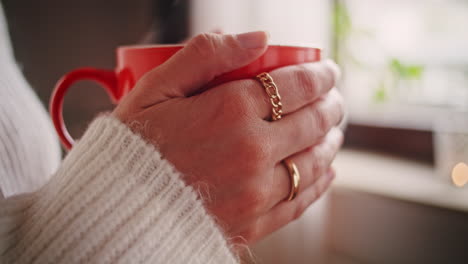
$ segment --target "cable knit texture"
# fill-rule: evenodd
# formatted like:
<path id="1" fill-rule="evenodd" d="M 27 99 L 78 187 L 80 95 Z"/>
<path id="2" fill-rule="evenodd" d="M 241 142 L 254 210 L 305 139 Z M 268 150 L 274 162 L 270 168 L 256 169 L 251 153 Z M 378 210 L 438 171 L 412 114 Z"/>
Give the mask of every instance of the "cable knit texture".
<path id="1" fill-rule="evenodd" d="M 9 46 L 0 7 L 0 186 L 5 198 L 0 197 L 0 263 L 237 263 L 220 230 L 208 214 L 193 188 L 185 185 L 180 174 L 159 153 L 155 148 L 130 131 L 128 127 L 110 116 L 101 116 L 94 121 L 85 134 L 60 165 L 60 151 L 44 110 L 15 65 Z"/>
<path id="2" fill-rule="evenodd" d="M 0 221 L 4 224 L 0 226 L 2 263 L 90 263 L 235 263 L 235 260 L 218 228 L 205 210 L 197 195 L 191 187 L 186 186 L 172 166 L 160 156 L 153 146 L 149 145 L 118 121 L 110 117 L 100 117 L 93 123 L 84 136 L 65 159 L 55 176 L 37 192 L 1 202 Z"/>
<path id="3" fill-rule="evenodd" d="M 61 154 L 59 145 L 52 126 L 44 108 L 28 84 L 14 61 L 2 8 L 0 2 L 0 189 L 5 197 L 34 190 L 43 185 L 50 177 L 59 165 Z"/>

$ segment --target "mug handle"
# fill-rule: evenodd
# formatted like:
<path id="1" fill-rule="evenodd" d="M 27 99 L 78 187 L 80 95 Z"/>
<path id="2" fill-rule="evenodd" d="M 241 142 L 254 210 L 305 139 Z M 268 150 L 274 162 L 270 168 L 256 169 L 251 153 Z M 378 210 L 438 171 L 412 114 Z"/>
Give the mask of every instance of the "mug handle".
<path id="1" fill-rule="evenodd" d="M 65 93 L 67 92 L 71 85 L 78 81 L 85 80 L 91 80 L 95 81 L 103 86 L 114 104 L 119 99 L 116 73 L 114 71 L 91 68 L 79 68 L 64 75 L 57 83 L 52 94 L 49 107 L 50 114 L 55 128 L 62 144 L 68 151 L 74 145 L 74 141 L 67 129 L 63 119 L 63 104 Z"/>

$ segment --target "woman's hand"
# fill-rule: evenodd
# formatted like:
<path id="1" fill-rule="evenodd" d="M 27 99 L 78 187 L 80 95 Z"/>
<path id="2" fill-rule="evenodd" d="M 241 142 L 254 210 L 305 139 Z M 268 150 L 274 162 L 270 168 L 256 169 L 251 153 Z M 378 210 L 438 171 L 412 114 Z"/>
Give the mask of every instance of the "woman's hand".
<path id="1" fill-rule="evenodd" d="M 271 114 L 271 105 L 263 88 L 258 81 L 252 79 L 229 82 L 199 94 L 196 93 L 214 77 L 241 67 L 255 60 L 266 50 L 267 36 L 263 31 L 238 35 L 202 34 L 189 41 L 185 47 L 164 64 L 147 73 L 117 107 L 113 114 L 158 148 L 164 157 L 174 165 L 183 175 L 183 180 L 201 193 L 207 207 L 230 237 L 241 236 L 250 243 L 256 241 L 300 216 L 327 188 L 334 177 L 330 165 L 342 142 L 342 132 L 335 127 L 343 117 L 343 105 L 341 96 L 334 88 L 338 73 L 336 65 L 328 61 L 285 67 L 270 72 L 278 86 L 282 97 L 284 118 L 274 122 L 267 121 Z M 301 175 L 299 194 L 294 201 L 284 202 L 290 190 L 290 178 L 282 161 L 289 157 L 297 165 Z"/>

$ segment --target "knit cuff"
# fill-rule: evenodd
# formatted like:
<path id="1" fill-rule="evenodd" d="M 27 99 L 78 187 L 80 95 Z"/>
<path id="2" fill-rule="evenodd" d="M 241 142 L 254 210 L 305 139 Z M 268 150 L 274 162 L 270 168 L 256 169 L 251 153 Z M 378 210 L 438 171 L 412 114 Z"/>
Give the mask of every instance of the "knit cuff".
<path id="1" fill-rule="evenodd" d="M 19 262 L 58 263 L 79 263 L 83 262 L 108 263 L 235 263 L 236 259 L 230 250 L 220 230 L 206 211 L 194 190 L 190 186 L 186 186 L 179 174 L 170 163 L 163 159 L 154 146 L 147 143 L 118 120 L 108 116 L 103 116 L 96 119 L 82 138 L 73 148 L 52 180 L 34 195 L 34 202 L 27 210 L 27 218 L 20 228 L 21 234 L 25 234 L 17 244 L 9 250 L 11 259 Z"/>

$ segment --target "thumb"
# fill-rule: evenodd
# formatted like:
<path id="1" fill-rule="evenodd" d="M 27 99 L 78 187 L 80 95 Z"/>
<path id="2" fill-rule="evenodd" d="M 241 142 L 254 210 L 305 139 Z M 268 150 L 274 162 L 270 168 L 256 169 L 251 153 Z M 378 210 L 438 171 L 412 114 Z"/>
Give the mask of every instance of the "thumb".
<path id="1" fill-rule="evenodd" d="M 150 105 L 171 98 L 189 96 L 195 93 L 206 84 L 221 74 L 240 68 L 250 63 L 263 54 L 266 49 L 268 40 L 268 34 L 262 31 L 258 31 L 235 35 L 224 35 L 209 33 L 202 34 L 197 36 L 188 42 L 185 47 L 178 52 L 166 62 L 147 73 L 142 79 L 143 86 L 139 92 L 144 94 L 143 99 Z"/>

